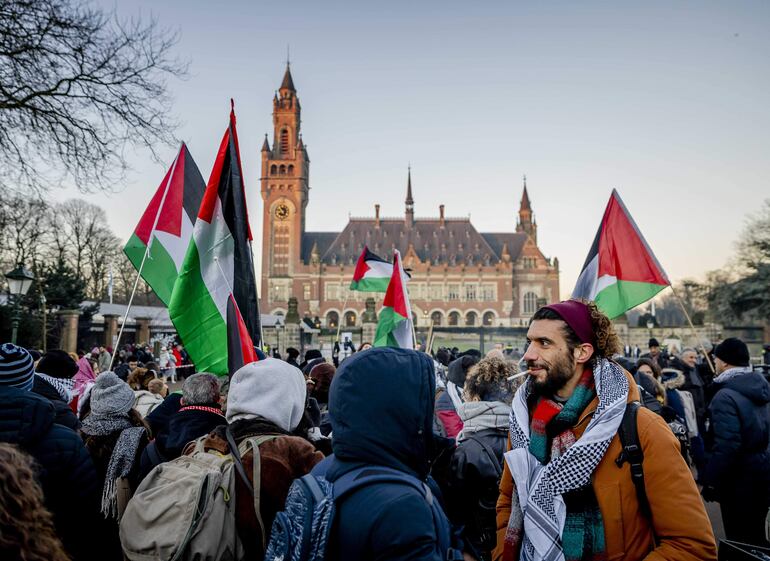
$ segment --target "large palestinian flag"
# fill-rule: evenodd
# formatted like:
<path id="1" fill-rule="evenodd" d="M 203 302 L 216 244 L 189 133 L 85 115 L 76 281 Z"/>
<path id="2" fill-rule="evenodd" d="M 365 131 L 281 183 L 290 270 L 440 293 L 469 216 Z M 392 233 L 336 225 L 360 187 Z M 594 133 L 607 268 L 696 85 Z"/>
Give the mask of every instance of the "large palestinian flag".
<path id="1" fill-rule="evenodd" d="M 595 301 L 598 307 L 610 318 L 615 318 L 638 305 L 650 299 L 670 284 L 667 277 L 625 206 L 616 190 L 613 190 L 600 226 L 573 292 L 572 297 Z"/>
<path id="2" fill-rule="evenodd" d="M 237 137 L 234 111 L 231 111 L 229 126 L 223 138 L 194 226 L 193 241 L 189 247 L 169 304 L 169 314 L 185 346 L 198 370 L 221 374 L 232 373 L 244 364 L 256 360 L 252 344 L 261 342 L 255 278 L 250 246 L 251 234 L 248 222 Z"/>
<path id="3" fill-rule="evenodd" d="M 123 250 L 134 266 L 164 304 L 168 306 L 172 291 L 192 237 L 193 229 L 206 185 L 184 142 L 177 156 L 151 200 L 132 235 Z"/>
<path id="4" fill-rule="evenodd" d="M 365 246 L 357 262 L 353 279 L 350 285 L 350 290 L 357 291 L 380 292 L 386 292 L 389 283 L 393 274 L 393 264 L 390 263 L 369 251 L 368 247 Z"/>
<path id="5" fill-rule="evenodd" d="M 383 307 L 379 315 L 373 346 L 378 347 L 386 346 L 413 349 L 414 343 L 411 308 L 406 285 L 407 275 L 402 266 L 400 254 L 397 249 L 394 253 L 393 271 L 383 302 Z"/>

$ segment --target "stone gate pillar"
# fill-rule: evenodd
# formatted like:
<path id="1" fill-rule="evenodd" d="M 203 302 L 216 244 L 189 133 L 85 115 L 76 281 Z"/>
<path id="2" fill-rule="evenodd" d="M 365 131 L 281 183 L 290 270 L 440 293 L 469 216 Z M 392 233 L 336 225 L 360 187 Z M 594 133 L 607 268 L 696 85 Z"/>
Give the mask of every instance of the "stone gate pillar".
<path id="1" fill-rule="evenodd" d="M 118 320 L 119 316 L 116 314 L 104 314 L 104 343 L 105 347 L 113 347 L 117 337 L 118 331 Z M 113 351 L 115 351 L 114 347 Z"/>
<path id="2" fill-rule="evenodd" d="M 373 345 L 376 331 L 377 321 L 377 315 L 375 309 L 375 302 L 374 298 L 370 297 L 365 300 L 365 310 L 362 316 L 362 343 L 367 342 Z"/>
<path id="3" fill-rule="evenodd" d="M 69 309 L 67 310 L 60 310 L 58 313 L 62 321 L 60 348 L 66 352 L 77 352 L 77 343 L 79 316 L 82 312 L 78 309 Z"/>
<path id="4" fill-rule="evenodd" d="M 150 344 L 150 324 L 151 318 L 145 317 L 135 317 L 136 327 L 136 337 L 135 342 L 138 344 Z"/>

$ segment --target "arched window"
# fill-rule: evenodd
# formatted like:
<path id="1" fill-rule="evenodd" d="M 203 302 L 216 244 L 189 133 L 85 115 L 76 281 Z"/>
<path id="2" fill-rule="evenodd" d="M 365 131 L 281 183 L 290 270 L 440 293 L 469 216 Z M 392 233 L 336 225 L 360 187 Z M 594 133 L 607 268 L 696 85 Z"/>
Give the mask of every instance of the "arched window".
<path id="1" fill-rule="evenodd" d="M 493 325 L 495 320 L 495 316 L 494 312 L 490 311 L 488 311 L 483 314 L 483 325 L 486 326 L 491 326 Z"/>
<path id="2" fill-rule="evenodd" d="M 288 129 L 281 129 L 280 140 L 281 152 L 286 155 L 289 151 L 289 133 Z"/>
<path id="3" fill-rule="evenodd" d="M 476 312 L 471 311 L 467 313 L 466 318 L 466 326 L 474 326 L 477 324 L 478 318 Z"/>
<path id="4" fill-rule="evenodd" d="M 339 316 L 337 312 L 331 311 L 326 314 L 326 324 L 327 328 L 334 328 L 338 327 L 339 323 Z"/>
<path id="5" fill-rule="evenodd" d="M 281 165 L 279 169 L 279 174 L 281 175 L 285 175 L 286 173 L 286 167 L 285 165 Z"/>
<path id="6" fill-rule="evenodd" d="M 276 165 L 274 164 L 273 164 L 270 169 L 270 174 L 273 175 L 277 174 L 277 169 L 278 169 Z"/>
<path id="7" fill-rule="evenodd" d="M 532 292 L 528 292 L 524 295 L 523 302 L 523 311 L 524 315 L 529 315 L 534 314 L 537 309 L 537 301 L 538 297 L 536 293 Z"/>
<path id="8" fill-rule="evenodd" d="M 432 324 L 436 326 L 440 326 L 442 325 L 443 315 L 440 311 L 434 311 L 431 315 L 431 320 Z"/>
<path id="9" fill-rule="evenodd" d="M 356 325 L 357 315 L 354 311 L 349 311 L 345 313 L 344 317 L 345 323 L 344 322 L 345 327 L 353 327 Z"/>
<path id="10" fill-rule="evenodd" d="M 457 311 L 449 313 L 448 318 L 448 325 L 451 326 L 458 326 L 459 324 L 460 319 L 460 315 Z"/>
<path id="11" fill-rule="evenodd" d="M 293 176 L 294 174 L 294 165 L 289 165 L 287 169 L 288 174 L 289 176 Z"/>

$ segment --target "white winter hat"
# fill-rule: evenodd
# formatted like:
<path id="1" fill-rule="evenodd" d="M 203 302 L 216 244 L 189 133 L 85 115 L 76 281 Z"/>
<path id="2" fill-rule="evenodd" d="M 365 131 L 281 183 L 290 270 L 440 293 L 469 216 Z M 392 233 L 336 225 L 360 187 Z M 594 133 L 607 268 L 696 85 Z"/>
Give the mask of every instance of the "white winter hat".
<path id="1" fill-rule="evenodd" d="M 231 378 L 227 400 L 226 418 L 228 423 L 243 419 L 261 417 L 274 423 L 284 430 L 291 432 L 298 426 L 304 412 L 306 397 L 306 383 L 302 372 L 297 368 L 281 360 L 270 358 L 248 364 L 239 369 Z"/>

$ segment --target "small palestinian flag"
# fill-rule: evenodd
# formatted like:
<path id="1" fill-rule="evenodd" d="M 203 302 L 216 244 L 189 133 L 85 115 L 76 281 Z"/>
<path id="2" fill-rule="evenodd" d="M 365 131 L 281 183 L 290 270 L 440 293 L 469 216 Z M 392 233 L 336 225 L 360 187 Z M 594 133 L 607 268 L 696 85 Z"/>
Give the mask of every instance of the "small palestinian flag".
<path id="1" fill-rule="evenodd" d="M 185 346 L 198 370 L 218 374 L 232 374 L 242 365 L 255 360 L 254 345 L 260 343 L 259 313 L 256 297 L 256 285 L 250 247 L 251 235 L 247 215 L 236 129 L 235 113 L 231 110 L 229 126 L 224 135 L 195 223 L 193 237 L 171 297 L 169 314 Z"/>
<path id="2" fill-rule="evenodd" d="M 411 307 L 406 287 L 407 275 L 402 266 L 400 254 L 397 249 L 394 253 L 393 272 L 383 302 L 383 307 L 379 315 L 373 346 L 378 347 L 387 346 L 414 349 L 414 344 Z"/>
<path id="3" fill-rule="evenodd" d="M 594 301 L 601 310 L 610 318 L 614 318 L 650 299 L 670 284 L 667 277 L 622 201 L 617 191 L 613 190 L 601 223 L 571 297 Z"/>
<path id="4" fill-rule="evenodd" d="M 393 273 L 393 265 L 368 250 L 366 245 L 358 259 L 354 273 L 353 280 L 350 285 L 350 290 L 355 291 L 380 292 L 386 292 Z"/>
<path id="5" fill-rule="evenodd" d="M 206 185 L 184 142 L 179 152 L 142 216 L 134 232 L 123 250 L 136 269 L 141 271 L 141 275 L 165 305 L 169 304 L 172 291 L 192 237 L 193 228 Z M 145 260 L 145 253 L 150 250 Z"/>

